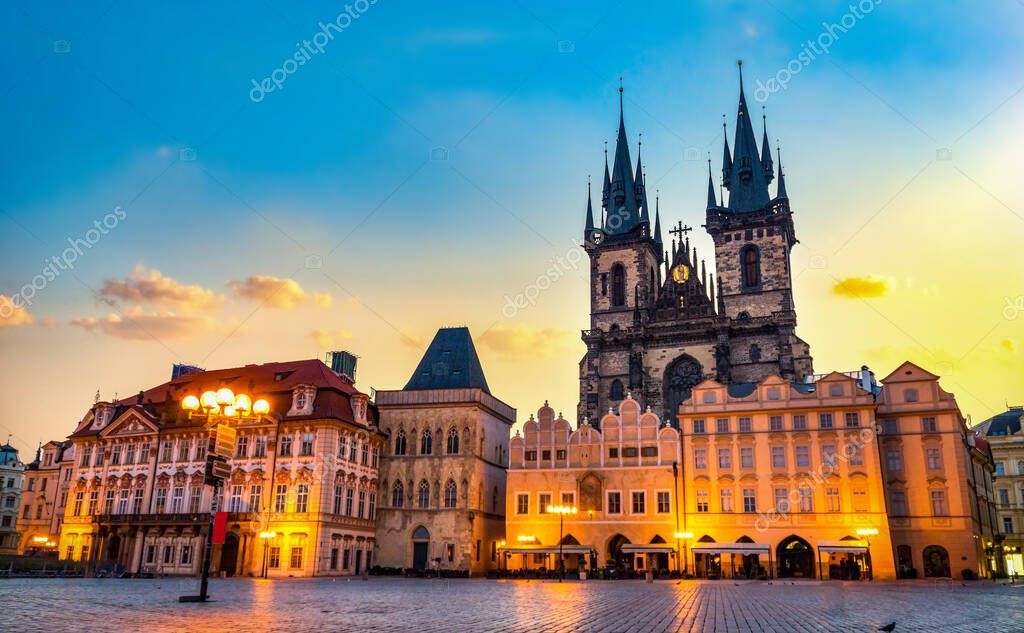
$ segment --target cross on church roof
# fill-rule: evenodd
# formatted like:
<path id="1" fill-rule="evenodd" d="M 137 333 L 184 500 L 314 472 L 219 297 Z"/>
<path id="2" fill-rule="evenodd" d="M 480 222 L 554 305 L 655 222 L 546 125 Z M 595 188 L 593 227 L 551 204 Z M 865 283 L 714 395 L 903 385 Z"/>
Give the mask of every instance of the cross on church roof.
<path id="1" fill-rule="evenodd" d="M 684 234 L 693 231 L 692 227 L 685 225 L 685 227 L 681 221 L 679 221 L 676 227 L 669 230 L 670 234 L 677 235 L 681 242 Z"/>

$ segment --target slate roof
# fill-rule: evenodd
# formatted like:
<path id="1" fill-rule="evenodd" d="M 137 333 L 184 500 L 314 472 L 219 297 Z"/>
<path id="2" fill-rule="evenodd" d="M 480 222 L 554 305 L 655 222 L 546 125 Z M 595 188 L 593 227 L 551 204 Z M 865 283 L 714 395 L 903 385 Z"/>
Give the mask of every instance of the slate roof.
<path id="1" fill-rule="evenodd" d="M 974 429 L 984 436 L 1006 436 L 1020 432 L 1022 420 L 1024 417 L 1024 409 L 1016 407 L 997 415 L 983 422 Z"/>
<path id="2" fill-rule="evenodd" d="M 408 390 L 461 389 L 468 388 L 478 388 L 490 395 L 490 391 L 468 328 L 463 327 L 439 329 L 412 376 L 403 389 Z"/>

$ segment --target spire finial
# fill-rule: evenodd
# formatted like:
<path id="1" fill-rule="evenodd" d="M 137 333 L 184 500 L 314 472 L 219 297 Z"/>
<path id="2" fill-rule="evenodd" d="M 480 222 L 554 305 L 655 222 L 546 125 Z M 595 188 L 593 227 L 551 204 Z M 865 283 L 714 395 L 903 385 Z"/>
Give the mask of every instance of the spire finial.
<path id="1" fill-rule="evenodd" d="M 743 61 L 740 57 L 737 61 L 739 76 L 741 92 L 742 92 L 743 86 L 743 82 L 742 69 Z"/>
<path id="2" fill-rule="evenodd" d="M 623 79 L 620 75 L 619 80 L 620 84 L 618 89 L 620 96 L 620 121 L 623 117 L 623 94 L 624 90 L 623 85 Z"/>

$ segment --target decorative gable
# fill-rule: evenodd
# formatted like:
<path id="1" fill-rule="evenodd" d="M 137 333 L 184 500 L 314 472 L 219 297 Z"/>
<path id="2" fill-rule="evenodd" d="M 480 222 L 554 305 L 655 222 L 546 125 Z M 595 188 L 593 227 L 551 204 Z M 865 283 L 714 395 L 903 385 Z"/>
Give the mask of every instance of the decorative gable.
<path id="1" fill-rule="evenodd" d="M 291 416 L 309 415 L 313 413 L 313 406 L 317 390 L 316 386 L 308 384 L 299 384 L 294 387 L 292 394 L 292 402 L 291 407 L 286 415 Z"/>
<path id="2" fill-rule="evenodd" d="M 138 435 L 145 435 L 156 433 L 158 429 L 155 423 L 145 418 L 135 410 L 128 410 L 116 420 L 110 424 L 99 434 L 104 437 L 116 437 Z"/>
<path id="3" fill-rule="evenodd" d="M 356 422 L 363 425 L 367 425 L 367 410 L 369 398 L 366 394 L 356 393 L 351 396 L 350 400 L 353 416 Z"/>

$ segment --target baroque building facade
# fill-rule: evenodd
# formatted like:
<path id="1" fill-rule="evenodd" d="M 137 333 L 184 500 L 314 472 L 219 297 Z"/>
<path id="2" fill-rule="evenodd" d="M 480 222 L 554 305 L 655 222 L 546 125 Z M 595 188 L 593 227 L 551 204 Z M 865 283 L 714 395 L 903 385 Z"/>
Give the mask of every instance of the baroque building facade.
<path id="1" fill-rule="evenodd" d="M 74 456 L 59 545 L 60 556 L 131 574 L 193 575 L 199 571 L 214 489 L 203 482 L 210 423 L 183 410 L 182 399 L 224 387 L 269 401 L 269 413 L 244 420 L 218 420 L 234 427 L 237 434 L 229 478 L 222 484 L 218 507 L 228 513 L 225 543 L 213 547 L 212 570 L 225 575 L 311 576 L 357 574 L 372 564 L 378 465 L 384 437 L 377 429 L 377 412 L 347 376 L 337 374 L 317 359 L 256 365 L 186 374 L 123 401 L 94 403 L 70 437 Z"/>
<path id="2" fill-rule="evenodd" d="M 17 553 L 20 540 L 18 525 L 21 499 L 24 481 L 25 464 L 19 460 L 18 451 L 9 444 L 0 445 L 0 553 L 12 554 Z"/>
<path id="3" fill-rule="evenodd" d="M 991 544 L 998 572 L 1002 575 L 1016 577 L 1024 575 L 1024 407 L 1014 406 L 978 425 L 974 430 L 989 444 L 993 456 L 995 504 L 995 535 Z"/>
<path id="4" fill-rule="evenodd" d="M 468 328 L 443 328 L 438 331 L 404 389 L 376 392 L 375 402 L 380 414 L 380 428 L 389 438 L 381 472 L 376 531 L 376 564 L 389 569 L 477 575 L 496 566 L 498 546 L 504 534 L 509 429 L 515 421 L 515 410 L 491 394 Z"/>
<path id="5" fill-rule="evenodd" d="M 581 335 L 587 351 L 580 363 L 580 395 L 577 417 L 596 420 L 631 392 L 641 404 L 674 423 L 677 407 L 698 383 L 710 378 L 722 383 L 757 381 L 771 374 L 798 381 L 813 372 L 809 346 L 797 336 L 790 253 L 797 240 L 781 163 L 774 197 L 768 187 L 775 179 L 775 169 L 765 124 L 761 148 L 757 146 L 752 119 L 744 95 L 741 78 L 733 148 L 725 138 L 721 182 L 729 192 L 728 200 L 717 198 L 709 167 L 708 194 L 704 225 L 715 246 L 714 271 L 710 274 L 686 235 L 691 227 L 673 227 L 671 244 L 664 243 L 658 201 L 651 209 L 639 147 L 634 170 L 622 112 L 620 87 L 620 121 L 611 168 L 606 158 L 599 216 L 595 217 L 592 200 L 588 197 L 583 245 L 590 259 L 590 325 Z"/>
<path id="6" fill-rule="evenodd" d="M 33 462 L 27 465 L 25 472 L 25 485 L 22 497 L 22 509 L 18 524 L 21 535 L 19 553 L 57 553 L 56 547 L 59 538 L 72 466 L 71 441 L 50 441 L 40 447 Z"/>

